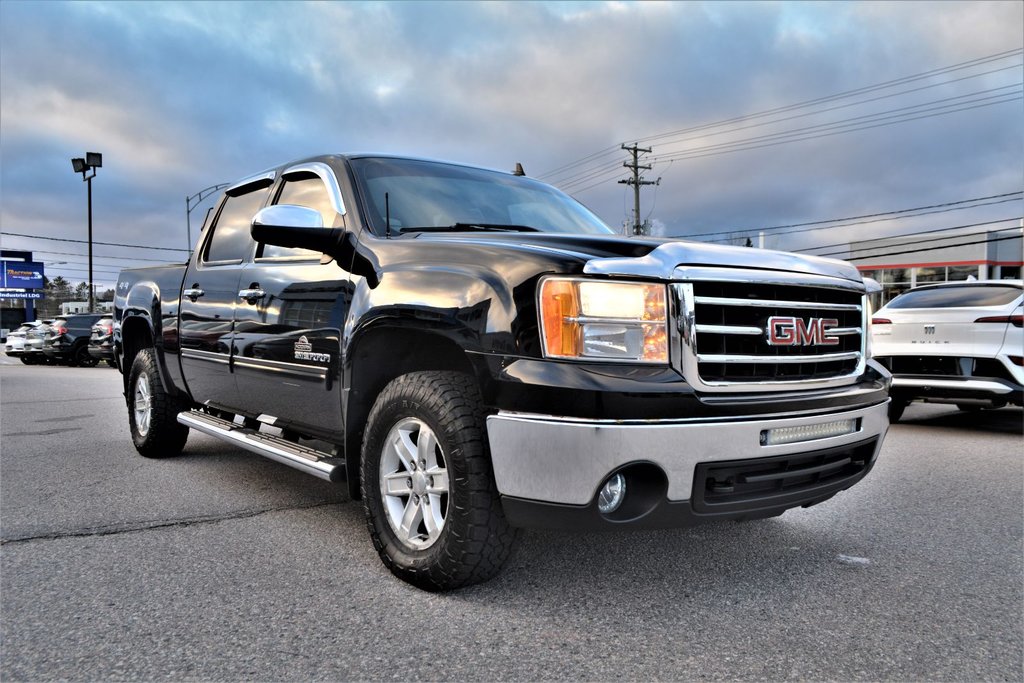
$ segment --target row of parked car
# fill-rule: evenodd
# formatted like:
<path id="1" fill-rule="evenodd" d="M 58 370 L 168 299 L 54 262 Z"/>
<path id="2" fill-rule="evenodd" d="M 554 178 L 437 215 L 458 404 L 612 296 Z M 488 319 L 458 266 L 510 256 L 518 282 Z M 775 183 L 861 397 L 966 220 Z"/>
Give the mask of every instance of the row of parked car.
<path id="1" fill-rule="evenodd" d="M 104 360 L 111 368 L 115 365 L 112 346 L 113 330 L 113 318 L 108 314 L 75 314 L 52 319 L 25 323 L 8 335 L 4 351 L 8 356 L 19 358 L 24 364 L 62 364 L 76 366 L 92 367 Z"/>

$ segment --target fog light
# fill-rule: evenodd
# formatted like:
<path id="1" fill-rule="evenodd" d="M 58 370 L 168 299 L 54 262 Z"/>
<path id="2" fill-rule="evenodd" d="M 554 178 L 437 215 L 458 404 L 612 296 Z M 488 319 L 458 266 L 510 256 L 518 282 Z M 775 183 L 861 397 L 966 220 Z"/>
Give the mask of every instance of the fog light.
<path id="1" fill-rule="evenodd" d="M 598 501 L 598 509 L 603 514 L 610 514 L 619 508 L 624 498 L 626 487 L 626 482 L 625 478 L 621 473 L 617 473 L 607 480 L 600 491 Z"/>

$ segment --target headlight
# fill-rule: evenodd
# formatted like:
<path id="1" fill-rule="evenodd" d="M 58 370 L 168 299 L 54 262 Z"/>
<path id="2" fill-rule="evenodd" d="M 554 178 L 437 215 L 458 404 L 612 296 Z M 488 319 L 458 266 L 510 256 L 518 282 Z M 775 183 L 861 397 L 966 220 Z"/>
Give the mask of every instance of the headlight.
<path id="1" fill-rule="evenodd" d="M 667 298 L 665 285 L 600 281 L 552 277 L 542 281 L 539 291 L 540 315 L 545 357 L 603 360 L 668 364 Z"/>

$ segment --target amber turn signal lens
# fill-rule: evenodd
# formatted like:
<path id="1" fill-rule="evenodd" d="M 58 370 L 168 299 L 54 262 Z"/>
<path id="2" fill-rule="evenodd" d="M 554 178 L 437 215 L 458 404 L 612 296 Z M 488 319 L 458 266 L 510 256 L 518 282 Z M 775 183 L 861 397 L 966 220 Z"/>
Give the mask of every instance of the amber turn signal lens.
<path id="1" fill-rule="evenodd" d="M 608 281 L 553 277 L 545 280 L 540 286 L 539 299 L 545 357 L 627 362 L 668 363 L 668 341 L 666 289 L 662 284 Z"/>

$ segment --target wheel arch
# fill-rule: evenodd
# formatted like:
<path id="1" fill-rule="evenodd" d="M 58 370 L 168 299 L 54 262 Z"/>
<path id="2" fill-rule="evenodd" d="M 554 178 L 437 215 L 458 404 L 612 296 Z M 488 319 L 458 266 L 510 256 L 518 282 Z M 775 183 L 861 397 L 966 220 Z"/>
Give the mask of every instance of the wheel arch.
<path id="1" fill-rule="evenodd" d="M 481 376 L 470 357 L 457 342 L 441 330 L 410 329 L 383 324 L 378 324 L 362 331 L 349 347 L 346 362 L 346 374 L 347 402 L 345 408 L 345 436 L 346 470 L 349 492 L 353 499 L 360 499 L 360 463 L 363 437 L 367 419 L 376 400 L 387 384 L 403 374 L 421 371 L 452 371 L 465 373 L 474 377 L 479 384 Z"/>
<path id="2" fill-rule="evenodd" d="M 148 319 L 142 316 L 135 315 L 125 317 L 120 326 L 119 353 L 114 355 L 119 358 L 126 400 L 129 400 L 128 384 L 130 380 L 131 369 L 136 357 L 141 350 L 148 348 L 154 348 L 156 352 L 158 374 L 162 387 L 168 394 L 177 395 L 181 394 L 170 379 L 162 349 L 157 349 L 156 339 L 152 325 Z"/>

